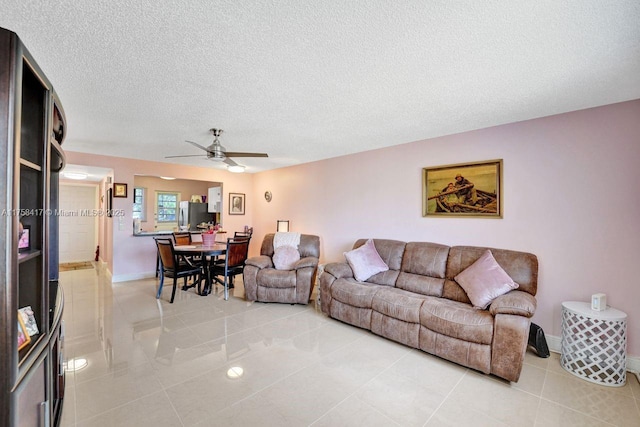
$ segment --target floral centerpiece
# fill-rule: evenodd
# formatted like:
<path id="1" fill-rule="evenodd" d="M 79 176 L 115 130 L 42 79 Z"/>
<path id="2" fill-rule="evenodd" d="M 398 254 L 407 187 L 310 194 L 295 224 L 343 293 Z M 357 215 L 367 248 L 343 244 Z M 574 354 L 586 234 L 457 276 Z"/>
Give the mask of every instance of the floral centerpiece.
<path id="1" fill-rule="evenodd" d="M 207 231 L 202 233 L 202 237 L 203 245 L 206 246 L 212 246 L 215 244 L 216 234 L 217 232 L 220 228 L 219 224 L 215 224 L 217 225 L 209 226 Z"/>

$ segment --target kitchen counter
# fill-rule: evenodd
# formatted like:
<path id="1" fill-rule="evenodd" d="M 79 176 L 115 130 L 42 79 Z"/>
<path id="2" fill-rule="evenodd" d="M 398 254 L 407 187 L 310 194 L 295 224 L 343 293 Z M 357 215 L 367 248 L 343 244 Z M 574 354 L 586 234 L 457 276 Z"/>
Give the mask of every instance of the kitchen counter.
<path id="1" fill-rule="evenodd" d="M 134 238 L 135 237 L 155 236 L 166 235 L 172 235 L 173 231 L 142 231 L 138 233 L 133 233 Z M 224 231 L 217 231 L 216 234 L 225 234 L 228 232 Z M 192 233 L 200 233 L 199 231 L 197 232 L 192 231 Z"/>
<path id="2" fill-rule="evenodd" d="M 138 233 L 134 233 L 133 236 L 138 237 L 151 236 L 168 235 L 172 235 L 173 231 L 151 231 L 153 232 L 146 231 L 142 231 Z"/>

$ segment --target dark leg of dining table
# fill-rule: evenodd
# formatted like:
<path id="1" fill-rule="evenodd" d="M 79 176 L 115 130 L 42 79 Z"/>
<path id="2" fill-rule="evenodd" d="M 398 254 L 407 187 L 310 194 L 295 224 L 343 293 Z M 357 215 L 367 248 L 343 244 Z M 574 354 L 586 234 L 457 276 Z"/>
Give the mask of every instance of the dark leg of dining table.
<path id="1" fill-rule="evenodd" d="M 201 277 L 200 283 L 201 283 L 203 279 L 205 283 L 203 289 L 198 293 L 202 296 L 205 296 L 209 294 L 211 286 L 210 285 L 209 273 L 208 268 L 207 258 L 204 254 L 202 257 L 202 271 L 203 277 Z"/>
<path id="2" fill-rule="evenodd" d="M 204 277 L 205 285 L 200 295 L 205 296 L 210 294 L 212 290 L 213 281 L 211 277 L 210 268 L 209 264 L 214 262 L 215 257 L 210 257 L 210 261 L 207 260 L 207 256 L 202 255 L 202 266 Z"/>

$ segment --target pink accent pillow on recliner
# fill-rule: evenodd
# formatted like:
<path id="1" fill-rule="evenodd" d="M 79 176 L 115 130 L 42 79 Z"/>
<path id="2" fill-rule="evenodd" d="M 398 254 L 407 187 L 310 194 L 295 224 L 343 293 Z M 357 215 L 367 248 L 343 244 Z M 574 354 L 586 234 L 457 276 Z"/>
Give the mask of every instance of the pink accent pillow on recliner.
<path id="1" fill-rule="evenodd" d="M 490 250 L 485 250 L 487 251 L 470 266 L 453 278 L 463 288 L 475 308 L 486 309 L 495 298 L 519 287 L 519 285 L 513 281 L 507 273 L 502 269 L 493 256 Z"/>
<path id="2" fill-rule="evenodd" d="M 375 247 L 373 240 L 369 239 L 365 244 L 354 250 L 344 253 L 345 257 L 353 272 L 357 281 L 365 281 L 372 276 L 378 273 L 386 271 L 389 269 L 385 262 L 381 258 Z"/>
<path id="3" fill-rule="evenodd" d="M 281 246 L 275 249 L 272 259 L 274 265 L 277 270 L 292 270 L 296 262 L 300 260 L 300 254 L 298 250 L 292 246 Z"/>

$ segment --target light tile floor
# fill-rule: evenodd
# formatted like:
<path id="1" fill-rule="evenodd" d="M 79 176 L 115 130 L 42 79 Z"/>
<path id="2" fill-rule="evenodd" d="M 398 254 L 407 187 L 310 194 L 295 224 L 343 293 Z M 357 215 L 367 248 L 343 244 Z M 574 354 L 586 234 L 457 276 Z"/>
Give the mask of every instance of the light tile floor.
<path id="1" fill-rule="evenodd" d="M 86 358 L 88 366 L 75 372 L 68 372 L 62 426 L 308 426 L 640 426 L 640 386 L 635 375 L 628 375 L 627 386 L 615 388 L 596 385 L 572 376 L 560 367 L 557 353 L 544 360 L 528 352 L 520 382 L 513 384 L 476 372 L 326 317 L 313 302 L 307 306 L 245 302 L 240 282 L 227 302 L 217 293 L 202 298 L 192 291 L 178 291 L 174 304 L 169 304 L 170 286 L 165 287 L 161 301 L 155 299 L 157 280 L 151 279 L 111 284 L 100 270 L 79 270 L 61 273 L 60 281 L 65 293 L 65 358 Z M 231 378 L 229 372 L 244 372 L 239 378 Z"/>

